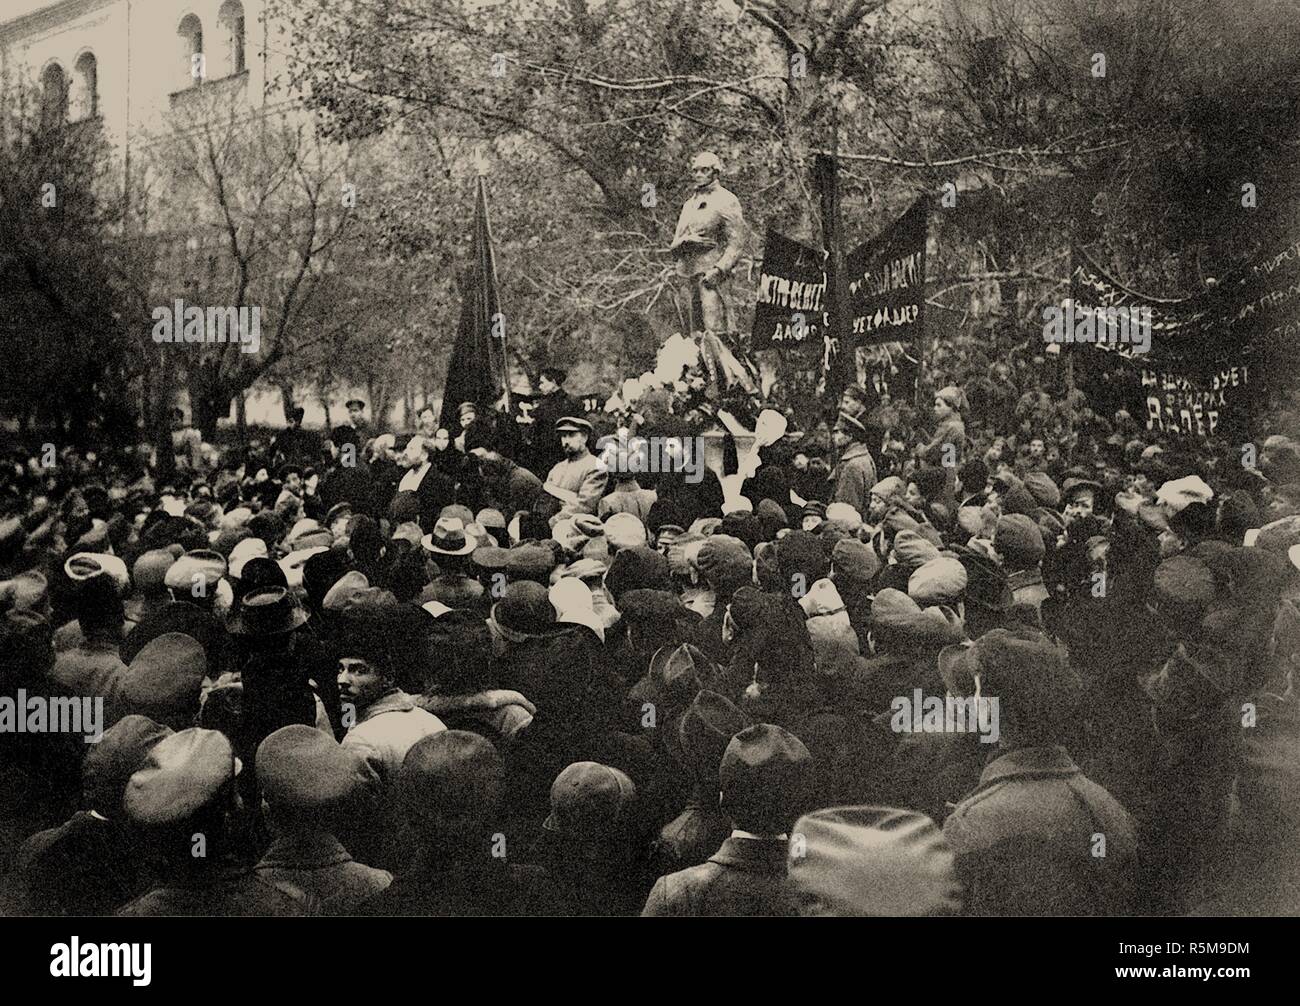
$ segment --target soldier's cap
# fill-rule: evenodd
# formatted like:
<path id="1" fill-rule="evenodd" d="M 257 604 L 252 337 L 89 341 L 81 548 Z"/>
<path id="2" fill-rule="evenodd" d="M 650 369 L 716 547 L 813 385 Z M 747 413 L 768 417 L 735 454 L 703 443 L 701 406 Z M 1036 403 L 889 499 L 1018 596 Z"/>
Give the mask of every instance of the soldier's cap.
<path id="1" fill-rule="evenodd" d="M 788 880 L 800 916 L 882 917 L 956 916 L 961 910 L 961 887 L 955 871 L 954 857 L 939 827 L 927 816 L 915 811 L 876 806 L 828 808 L 800 817 L 791 834 Z"/>
<path id="2" fill-rule="evenodd" d="M 951 644 L 939 651 L 938 669 L 948 691 L 955 696 L 972 696 L 977 677 L 981 684 L 981 695 L 993 696 L 1021 695 L 1071 681 L 1072 677 L 1065 651 L 1042 633 L 1029 628 L 1009 629 L 995 627 L 974 641 Z"/>
<path id="3" fill-rule="evenodd" d="M 956 603 L 964 593 L 968 580 L 967 570 L 956 557 L 941 555 L 924 563 L 913 571 L 908 582 L 908 594 L 921 606 L 946 603 Z"/>
<path id="4" fill-rule="evenodd" d="M 1034 498 L 1036 505 L 1053 508 L 1060 504 L 1060 491 L 1053 479 L 1044 472 L 1035 471 L 1026 475 L 1023 483 L 1024 487 Z"/>
<path id="5" fill-rule="evenodd" d="M 216 551 L 202 549 L 188 551 L 168 567 L 163 582 L 167 589 L 191 592 L 194 585 L 202 582 L 205 595 L 211 592 L 227 571 L 226 559 Z"/>
<path id="6" fill-rule="evenodd" d="M 557 567 L 557 559 L 554 551 L 546 545 L 538 543 L 525 543 L 506 549 L 501 568 L 509 580 L 529 580 L 546 584 L 550 574 Z"/>
<path id="7" fill-rule="evenodd" d="M 268 735 L 257 748 L 255 759 L 256 774 L 262 797 L 274 808 L 309 810 L 337 806 L 378 788 L 379 780 L 375 771 L 357 749 L 343 747 L 330 735 L 306 724 L 293 724 L 281 728 Z"/>
<path id="8" fill-rule="evenodd" d="M 636 796 L 636 789 L 631 779 L 621 770 L 591 761 L 572 763 L 560 773 L 553 783 L 550 794 L 551 810 L 543 825 L 546 830 L 579 839 L 609 841 L 620 836 L 629 816 L 629 808 Z"/>
<path id="9" fill-rule="evenodd" d="M 1090 479 L 1079 477 L 1070 477 L 1065 480 L 1062 489 L 1062 498 L 1068 502 L 1085 491 L 1092 492 L 1095 496 L 1101 493 L 1102 485 L 1098 482 Z"/>
<path id="10" fill-rule="evenodd" d="M 846 580 L 861 583 L 866 583 L 874 579 L 881 569 L 881 562 L 879 557 L 871 546 L 856 539 L 846 537 L 836 541 L 833 546 L 831 556 L 834 578 L 841 584 Z"/>
<path id="11" fill-rule="evenodd" d="M 410 819 L 417 820 L 435 818 L 446 825 L 462 821 L 472 824 L 491 814 L 500 800 L 505 780 L 505 767 L 503 759 L 491 742 L 476 733 L 459 730 L 447 730 L 422 738 L 408 752 L 396 777 L 396 797 Z"/>
<path id="12" fill-rule="evenodd" d="M 645 545 L 648 539 L 645 525 L 636 515 L 629 513 L 616 513 L 609 516 L 604 524 L 604 533 L 609 546 L 615 550 Z"/>
<path id="13" fill-rule="evenodd" d="M 582 432 L 590 435 L 593 429 L 592 424 L 585 419 L 578 417 L 563 417 L 555 422 L 555 430 L 557 433 L 572 432 Z"/>
<path id="14" fill-rule="evenodd" d="M 98 743 L 91 746 L 82 764 L 82 788 L 90 808 L 108 817 L 117 818 L 122 814 L 122 802 L 126 785 L 153 747 L 173 731 L 142 714 L 128 714 L 107 729 Z"/>
<path id="15" fill-rule="evenodd" d="M 162 719 L 197 708 L 203 679 L 207 671 L 206 655 L 202 645 L 192 637 L 182 632 L 166 632 L 147 643 L 133 658 L 122 676 L 124 696 L 134 711 Z"/>
<path id="16" fill-rule="evenodd" d="M 126 570 L 126 563 L 116 556 L 100 552 L 79 552 L 69 558 L 63 565 L 63 572 L 68 575 L 68 579 L 82 582 L 101 575 L 107 576 L 117 588 L 118 594 L 125 594 L 131 587 L 131 579 Z"/>
<path id="17" fill-rule="evenodd" d="M 813 758 L 807 748 L 799 738 L 780 726 L 761 722 L 734 735 L 726 747 L 719 769 L 721 807 L 741 829 L 759 833 L 783 833 L 805 808 L 802 804 L 809 798 L 814 782 Z"/>
<path id="18" fill-rule="evenodd" d="M 146 827 L 172 824 L 186 820 L 218 798 L 237 773 L 237 762 L 231 743 L 222 732 L 194 727 L 182 730 L 165 737 L 152 747 L 138 770 L 132 774 L 126 786 L 123 804 L 128 819 L 135 824 Z"/>

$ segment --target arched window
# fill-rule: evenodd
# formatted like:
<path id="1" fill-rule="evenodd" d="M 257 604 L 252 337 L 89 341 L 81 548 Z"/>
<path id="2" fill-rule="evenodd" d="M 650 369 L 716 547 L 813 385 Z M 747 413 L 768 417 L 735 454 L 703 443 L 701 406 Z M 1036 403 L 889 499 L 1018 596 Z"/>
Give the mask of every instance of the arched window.
<path id="1" fill-rule="evenodd" d="M 203 33 L 201 22 L 196 15 L 190 14 L 183 18 L 178 27 L 178 34 L 181 44 L 181 54 L 183 61 L 181 80 L 184 86 L 196 86 L 207 76 L 205 61 Z"/>
<path id="2" fill-rule="evenodd" d="M 97 74 L 97 60 L 93 53 L 87 52 L 80 56 L 75 63 L 71 106 L 73 119 L 78 121 L 95 117 L 98 113 Z"/>
<path id="3" fill-rule="evenodd" d="M 226 0 L 220 10 L 218 17 L 224 64 L 223 69 L 229 74 L 241 73 L 246 68 L 245 55 L 245 23 L 243 7 L 239 0 Z"/>
<path id="4" fill-rule="evenodd" d="M 67 122 L 68 106 L 68 90 L 66 74 L 58 63 L 52 63 L 43 71 L 41 79 L 42 90 L 41 121 L 47 129 Z"/>

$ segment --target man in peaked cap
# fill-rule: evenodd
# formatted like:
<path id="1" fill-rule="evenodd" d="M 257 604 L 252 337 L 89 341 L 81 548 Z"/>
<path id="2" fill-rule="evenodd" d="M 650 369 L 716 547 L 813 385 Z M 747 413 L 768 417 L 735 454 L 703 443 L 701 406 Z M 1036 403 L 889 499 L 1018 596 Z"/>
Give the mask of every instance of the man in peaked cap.
<path id="1" fill-rule="evenodd" d="M 944 835 L 955 854 L 958 874 L 966 890 L 965 912 L 974 915 L 1125 915 L 1131 908 L 1137 845 L 1135 827 L 1127 812 L 1105 789 L 1084 776 L 1062 742 L 1076 714 L 1082 691 L 1063 649 L 1037 631 L 994 629 L 973 643 L 946 647 L 939 655 L 939 669 L 952 692 L 967 694 L 967 683 L 978 681 L 981 696 L 997 699 L 998 755 L 983 768 L 978 788 L 958 805 L 944 823 Z M 1097 855 L 1097 834 L 1105 836 L 1105 856 Z"/>
<path id="2" fill-rule="evenodd" d="M 732 834 L 706 863 L 659 878 L 642 911 L 643 916 L 783 916 L 795 913 L 786 883 L 788 832 L 810 798 L 815 782 L 811 755 L 799 739 L 779 726 L 763 723 L 739 731 L 727 745 L 720 765 L 720 808 L 732 819 Z"/>
<path id="3" fill-rule="evenodd" d="M 861 420 L 846 412 L 840 412 L 832 434 L 833 442 L 840 455 L 834 474 L 834 487 L 827 502 L 847 503 L 864 516 L 869 509 L 871 489 L 877 482 L 877 469 L 870 450 L 873 436 Z M 879 436 L 874 436 L 878 448 Z"/>
<path id="4" fill-rule="evenodd" d="M 789 860 L 789 884 L 800 916 L 889 917 L 914 917 L 953 916 L 960 913 L 962 891 L 954 867 L 954 857 L 937 825 L 925 815 L 909 810 L 874 806 L 825 809 L 802 817 L 793 829 Z"/>
<path id="5" fill-rule="evenodd" d="M 1022 514 L 1009 514 L 999 518 L 992 546 L 1007 575 L 1015 604 L 1030 604 L 1038 608 L 1051 596 L 1043 581 L 1041 565 L 1045 550 L 1041 531 L 1031 518 Z"/>
<path id="6" fill-rule="evenodd" d="M 191 724 L 198 713 L 203 680 L 207 667 L 204 649 L 198 641 L 182 633 L 170 632 L 159 636 L 143 647 L 120 676 L 121 686 L 118 695 L 123 711 L 147 716 L 174 729 L 181 729 Z"/>
<path id="7" fill-rule="evenodd" d="M 82 766 L 83 803 L 89 809 L 79 811 L 58 827 L 37 833 L 24 841 L 15 858 L 14 872 L 24 901 L 24 914 L 85 916 L 110 914 L 142 891 L 143 859 L 136 835 L 125 826 L 123 800 L 126 784 L 156 743 L 172 733 L 170 729 L 143 716 L 128 715 L 106 730 L 99 742 L 89 747 Z"/>
<path id="8" fill-rule="evenodd" d="M 257 878 L 296 899 L 315 914 L 348 914 L 392 882 L 392 874 L 355 862 L 335 835 L 341 826 L 379 792 L 379 778 L 358 751 L 344 748 L 330 735 L 305 724 L 293 724 L 274 731 L 258 745 L 255 766 L 266 817 L 274 839 L 254 869 Z"/>
<path id="9" fill-rule="evenodd" d="M 123 804 L 127 819 L 144 833 L 161 858 L 161 884 L 118 910 L 118 916 L 139 917 L 218 915 L 225 916 L 302 916 L 307 912 L 300 904 L 261 881 L 234 860 L 229 815 L 234 811 L 237 764 L 231 743 L 221 732 L 189 727 L 164 738 L 154 745 L 127 784 Z M 201 839 L 203 855 L 195 855 L 197 835 Z"/>
<path id="10" fill-rule="evenodd" d="M 579 513 L 596 514 L 599 502 L 605 491 L 608 477 L 599 459 L 590 452 L 588 445 L 592 432 L 591 424 L 585 419 L 571 416 L 560 419 L 555 426 L 555 431 L 564 452 L 564 458 L 551 468 L 544 484 L 544 491 L 561 502 L 561 511 L 552 521 Z"/>
<path id="11" fill-rule="evenodd" d="M 635 813 L 637 788 L 627 773 L 611 766 L 586 760 L 569 764 L 556 777 L 550 789 L 550 813 L 543 823 L 547 838 L 545 865 L 553 881 L 553 888 L 561 913 L 586 916 L 635 915 L 646 891 L 640 869 L 641 829 L 642 823 Z"/>
<path id="12" fill-rule="evenodd" d="M 169 566 L 164 577 L 164 585 L 176 599 L 185 600 L 192 599 L 202 607 L 210 607 L 213 599 L 217 598 L 219 587 L 227 571 L 227 562 L 219 553 L 209 550 L 192 550 L 184 554 Z"/>
<path id="13" fill-rule="evenodd" d="M 690 777 L 692 789 L 682 812 L 660 830 L 653 852 L 653 863 L 660 876 L 704 863 L 728 837 L 731 829 L 730 822 L 719 806 L 719 772 L 722 758 L 732 737 L 751 724 L 740 709 L 723 696 L 705 689 L 698 693 L 676 726 L 676 756 Z"/>
<path id="14" fill-rule="evenodd" d="M 505 780 L 505 763 L 491 743 L 480 735 L 462 730 L 450 730 L 422 739 L 410 749 L 397 778 L 396 793 L 416 842 L 416 853 L 401 867 L 394 883 L 364 904 L 360 914 L 368 916 L 514 916 L 534 914 L 543 908 L 540 897 L 544 875 L 538 867 L 516 865 L 510 857 L 493 853 L 502 850 L 495 836 L 503 834 L 499 815 Z"/>

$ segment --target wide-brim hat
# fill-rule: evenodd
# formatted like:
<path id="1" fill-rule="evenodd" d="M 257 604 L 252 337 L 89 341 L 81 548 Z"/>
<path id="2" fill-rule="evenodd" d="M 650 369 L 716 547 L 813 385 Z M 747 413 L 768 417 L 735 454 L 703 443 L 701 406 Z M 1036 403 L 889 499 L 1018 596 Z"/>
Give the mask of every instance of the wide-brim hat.
<path id="1" fill-rule="evenodd" d="M 469 555 L 479 546 L 478 540 L 470 534 L 464 521 L 455 517 L 445 517 L 439 519 L 431 533 L 423 536 L 421 544 L 426 551 L 436 554 L 451 556 Z"/>
<path id="2" fill-rule="evenodd" d="M 308 620 L 308 613 L 295 603 L 286 587 L 257 587 L 241 599 L 239 611 L 228 623 L 228 630 L 231 634 L 243 636 L 274 636 L 297 630 Z"/>

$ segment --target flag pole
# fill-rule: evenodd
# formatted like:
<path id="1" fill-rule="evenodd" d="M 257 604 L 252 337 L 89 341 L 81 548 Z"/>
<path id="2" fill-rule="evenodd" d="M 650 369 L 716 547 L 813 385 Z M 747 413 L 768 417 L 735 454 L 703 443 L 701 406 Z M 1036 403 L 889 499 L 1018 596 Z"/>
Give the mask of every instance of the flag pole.
<path id="1" fill-rule="evenodd" d="M 488 263 L 492 289 L 499 292 L 500 288 L 497 279 L 494 242 L 492 236 L 487 200 L 486 178 L 490 167 L 487 158 L 480 149 L 476 158 L 477 188 L 477 196 L 483 207 L 484 226 L 486 231 Z M 501 374 L 505 412 L 510 416 L 512 409 L 511 403 L 510 368 L 507 347 L 507 335 L 504 312 L 500 310 L 500 305 L 498 300 L 498 310 L 501 315 L 502 324 L 501 347 Z M 494 319 L 488 318 L 489 327 Z"/>

